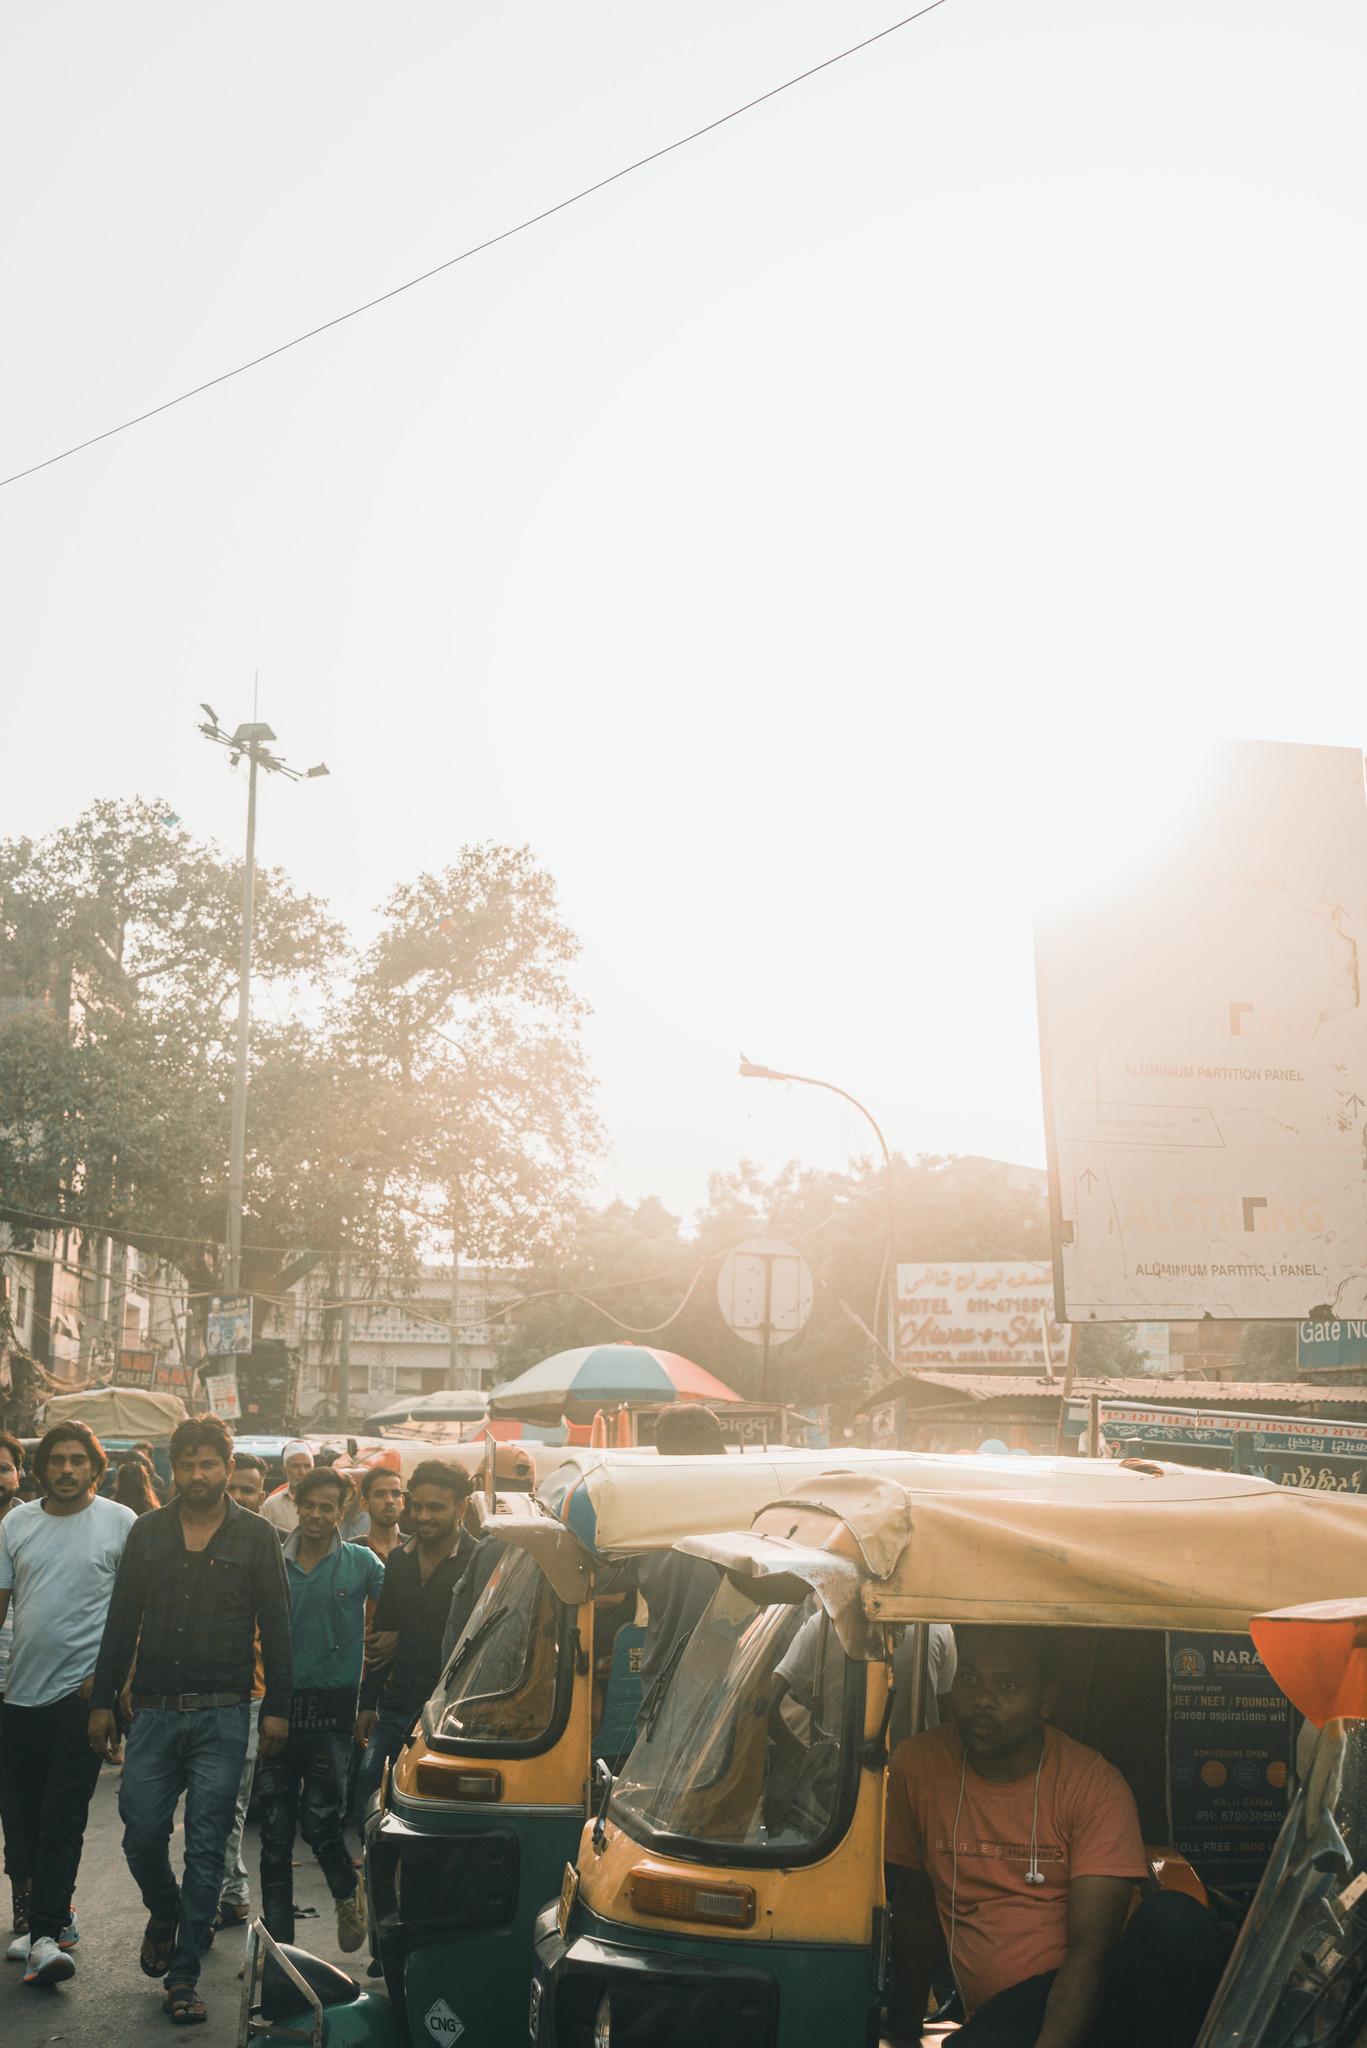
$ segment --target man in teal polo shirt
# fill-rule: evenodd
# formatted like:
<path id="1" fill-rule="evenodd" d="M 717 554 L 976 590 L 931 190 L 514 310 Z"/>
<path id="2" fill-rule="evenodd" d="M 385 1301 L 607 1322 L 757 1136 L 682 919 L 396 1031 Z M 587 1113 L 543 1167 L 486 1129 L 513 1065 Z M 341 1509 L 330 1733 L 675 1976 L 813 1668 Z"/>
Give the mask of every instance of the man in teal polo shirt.
<path id="1" fill-rule="evenodd" d="M 279 1941 L 294 1941 L 292 1853 L 297 1824 L 316 1857 L 336 1903 L 339 1946 L 347 1953 L 361 1948 L 367 1932 L 364 1890 L 343 1835 L 344 1784 L 363 1662 L 367 1598 L 376 1598 L 384 1583 L 384 1567 L 371 1548 L 341 1541 L 338 1527 L 353 1490 L 344 1473 L 319 1465 L 300 1479 L 295 1495 L 299 1526 L 285 1541 L 284 1554 L 291 1600 L 291 1635 L 294 1675 L 289 1737 L 284 1752 L 259 1766 L 262 1916 L 268 1931 Z"/>

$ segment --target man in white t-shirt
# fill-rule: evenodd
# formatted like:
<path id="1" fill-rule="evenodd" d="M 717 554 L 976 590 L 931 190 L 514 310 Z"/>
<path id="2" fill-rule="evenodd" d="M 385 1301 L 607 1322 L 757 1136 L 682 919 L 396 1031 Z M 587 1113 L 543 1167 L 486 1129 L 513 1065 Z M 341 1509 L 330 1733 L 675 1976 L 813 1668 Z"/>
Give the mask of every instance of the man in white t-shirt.
<path id="1" fill-rule="evenodd" d="M 34 1455 L 33 1468 L 45 1498 L 12 1509 L 0 1524 L 0 1624 L 13 1609 L 14 1633 L 0 1727 L 6 1770 L 31 1875 L 29 1934 L 18 1936 L 7 1952 L 9 1959 L 26 1961 L 25 1984 L 52 1985 L 74 1975 L 72 1900 L 90 1801 L 101 1764 L 87 1742 L 88 1697 L 119 1560 L 135 1516 L 131 1510 L 96 1494 L 107 1464 L 103 1448 L 86 1425 L 70 1421 L 50 1428 Z"/>
<path id="2" fill-rule="evenodd" d="M 4 1769 L 3 1744 L 0 1740 L 0 1835 L 3 1839 L 4 1868 L 11 1887 L 13 1933 L 28 1932 L 29 1875 L 25 1865 L 20 1830 Z M 0 1521 L 18 1502 L 18 1490 L 24 1466 L 24 1450 L 18 1439 L 0 1429 Z M 0 1711 L 2 1709 L 13 1638 L 13 1617 L 7 1614 L 0 1624 Z"/>

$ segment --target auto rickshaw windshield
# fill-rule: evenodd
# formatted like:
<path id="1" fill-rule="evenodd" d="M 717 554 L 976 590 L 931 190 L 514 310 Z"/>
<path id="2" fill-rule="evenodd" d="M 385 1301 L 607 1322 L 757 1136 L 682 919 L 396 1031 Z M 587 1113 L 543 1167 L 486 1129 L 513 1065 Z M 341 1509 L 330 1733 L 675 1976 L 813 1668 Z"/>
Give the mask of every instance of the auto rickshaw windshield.
<path id="1" fill-rule="evenodd" d="M 1367 2038 L 1367 1721 L 1348 1720 L 1328 1723 L 1318 1742 L 1310 1771 L 1286 1820 L 1200 2038 L 1199 2048 L 1322 2048 L 1349 2048 Z"/>
<path id="2" fill-rule="evenodd" d="M 424 1713 L 424 1732 L 434 1745 L 496 1753 L 530 1753 L 553 1738 L 568 1706 L 566 1647 L 574 1622 L 532 1555 L 510 1546 L 496 1565 Z"/>
<path id="3" fill-rule="evenodd" d="M 724 1581 L 678 1657 L 643 1704 L 641 1734 L 614 1787 L 611 1816 L 633 1838 L 716 1860 L 784 1864 L 816 1858 L 847 1821 L 853 1805 L 863 1696 L 862 1667 L 848 1661 L 826 1614 L 812 1597 L 800 1604 L 759 1606 Z"/>

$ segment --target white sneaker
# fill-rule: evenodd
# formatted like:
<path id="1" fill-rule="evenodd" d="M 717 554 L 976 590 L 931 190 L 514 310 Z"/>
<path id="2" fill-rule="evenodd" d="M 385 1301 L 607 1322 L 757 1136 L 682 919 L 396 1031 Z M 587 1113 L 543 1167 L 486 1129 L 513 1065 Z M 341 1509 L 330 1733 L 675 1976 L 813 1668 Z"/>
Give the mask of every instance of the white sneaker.
<path id="1" fill-rule="evenodd" d="M 53 1938 L 45 1936 L 32 1941 L 26 1969 L 22 1981 L 26 1984 L 45 1986 L 54 1985 L 75 1975 L 75 1965 L 70 1956 L 64 1953 Z"/>
<path id="2" fill-rule="evenodd" d="M 28 1961 L 32 1938 L 28 1933 L 15 1937 L 6 1948 L 6 1961 Z M 67 1952 L 78 1944 L 80 1937 L 75 1911 L 57 1938 L 56 1944 L 59 1949 Z"/>

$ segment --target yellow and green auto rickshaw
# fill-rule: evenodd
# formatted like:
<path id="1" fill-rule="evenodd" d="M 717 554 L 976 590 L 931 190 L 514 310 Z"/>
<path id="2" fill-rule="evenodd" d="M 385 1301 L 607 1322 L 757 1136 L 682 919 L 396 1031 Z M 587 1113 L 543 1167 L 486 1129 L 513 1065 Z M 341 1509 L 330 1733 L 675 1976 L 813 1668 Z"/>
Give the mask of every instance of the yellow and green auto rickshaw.
<path id="1" fill-rule="evenodd" d="M 1131 1782 L 1148 1841 L 1164 1843 L 1164 1712 L 1169 1633 L 1243 1637 L 1260 1609 L 1367 1588 L 1367 1502 L 1307 1495 L 1237 1475 L 1138 1464 L 968 1459 L 902 1484 L 839 1475 L 764 1509 L 748 1531 L 686 1539 L 679 1547 L 714 1564 L 724 1575 L 594 1823 L 587 1825 L 557 1901 L 537 1919 L 529 2017 L 532 2040 L 548 2048 L 865 2048 L 877 2039 L 887 1971 L 883 1841 L 891 1628 L 949 1622 L 1049 1625 L 1065 1646 L 1058 1725 L 1101 1749 Z M 1151 1850 L 1155 1876 L 1200 1889 L 1178 1857 Z M 1359 1817 L 1347 1885 L 1357 1885 L 1363 1850 Z M 1270 2035 L 1282 2047 L 1320 2041 L 1317 2034 Z M 1322 1803 L 1326 1785 L 1313 1774 L 1304 1796 Z M 1246 2037 L 1226 2031 L 1210 2038 L 1222 2048 Z"/>
<path id="2" fill-rule="evenodd" d="M 643 1639 L 636 1587 L 650 1584 L 647 1560 L 667 1557 L 681 1537 L 746 1522 L 765 1502 L 811 1486 L 831 1465 L 832 1453 L 787 1448 L 714 1457 L 662 1456 L 651 1449 L 586 1450 L 569 1458 L 531 1495 L 501 1495 L 472 1502 L 496 1560 L 436 1688 L 366 1823 L 366 1870 L 373 1943 L 390 1997 L 385 2001 L 292 1949 L 285 1958 L 261 1929 L 252 1942 L 280 1965 L 263 1973 L 261 2012 L 253 2013 L 253 1970 L 247 1970 L 242 2042 L 297 2014 L 305 1994 L 289 1982 L 285 1964 L 313 1980 L 328 2044 L 461 2041 L 465 2048 L 501 2048 L 525 2027 L 533 1924 L 638 1731 Z M 868 1477 L 906 1477 L 960 1462 L 913 1453 L 851 1451 L 840 1462 Z M 701 1572 L 704 1601 L 715 1575 Z"/>

